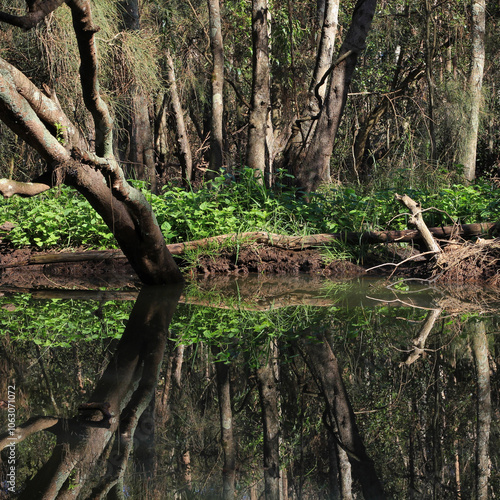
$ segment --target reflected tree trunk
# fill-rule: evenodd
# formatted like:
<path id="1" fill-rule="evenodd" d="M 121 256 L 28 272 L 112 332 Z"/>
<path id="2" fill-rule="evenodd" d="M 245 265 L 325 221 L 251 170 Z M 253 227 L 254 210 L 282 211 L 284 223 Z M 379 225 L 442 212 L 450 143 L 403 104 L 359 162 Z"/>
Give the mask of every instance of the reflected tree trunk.
<path id="1" fill-rule="evenodd" d="M 104 498 L 108 493 L 116 497 L 119 493 L 134 439 L 142 439 L 140 433 L 136 433 L 139 421 L 153 398 L 167 341 L 168 328 L 181 292 L 180 287 L 145 287 L 140 292 L 122 337 L 112 358 L 96 387 L 88 403 L 80 406 L 80 416 L 68 419 L 60 419 L 49 430 L 57 436 L 57 442 L 51 456 L 24 488 L 19 498 L 30 500 L 35 498 L 40 500 L 81 495 L 94 498 Z"/>
<path id="2" fill-rule="evenodd" d="M 488 493 L 488 485 L 490 474 L 490 467 L 489 448 L 492 413 L 490 371 L 488 358 L 489 352 L 484 321 L 478 321 L 473 325 L 473 329 L 471 333 L 472 339 L 472 348 L 476 366 L 477 388 L 477 434 L 476 457 L 476 494 L 478 500 L 486 500 L 489 498 Z"/>
<path id="3" fill-rule="evenodd" d="M 373 462 L 369 457 L 367 453 L 356 423 L 355 416 L 346 390 L 342 379 L 340 367 L 327 339 L 322 335 L 317 342 L 311 341 L 301 341 L 299 347 L 325 401 L 326 407 L 327 419 L 331 422 L 328 427 L 338 445 L 346 452 L 349 459 L 354 477 L 359 481 L 365 498 L 376 499 L 384 499 L 385 495 Z M 336 425 L 338 436 L 334 428 L 332 424 Z"/>
<path id="4" fill-rule="evenodd" d="M 271 356 L 265 365 L 258 369 L 256 374 L 257 378 L 262 413 L 264 444 L 264 464 L 265 496 L 266 500 L 279 500 L 280 496 L 280 471 L 279 442 L 280 422 L 279 417 L 277 381 L 273 364 L 277 362 Z"/>
<path id="5" fill-rule="evenodd" d="M 215 362 L 216 371 L 217 389 L 219 401 L 220 420 L 221 432 L 221 441 L 224 454 L 223 477 L 223 500 L 233 500 L 235 496 L 236 456 L 236 447 L 233 432 L 233 418 L 231 400 L 230 365 L 223 362 Z M 220 350 L 214 346 L 214 353 L 217 354 Z"/>

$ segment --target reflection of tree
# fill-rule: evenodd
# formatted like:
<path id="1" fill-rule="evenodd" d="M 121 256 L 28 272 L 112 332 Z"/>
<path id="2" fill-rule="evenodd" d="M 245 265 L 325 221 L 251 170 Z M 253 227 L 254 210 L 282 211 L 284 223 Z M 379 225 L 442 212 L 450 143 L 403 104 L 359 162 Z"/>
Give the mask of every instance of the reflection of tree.
<path id="1" fill-rule="evenodd" d="M 76 497 L 79 493 L 94 498 L 103 498 L 109 493 L 116 498 L 123 495 L 123 476 L 133 444 L 139 420 L 150 403 L 154 394 L 167 340 L 167 332 L 181 292 L 179 288 L 145 288 L 140 292 L 122 337 L 111 360 L 97 384 L 89 402 L 81 406 L 79 415 L 72 418 L 40 417 L 32 419 L 18 429 L 20 440 L 42 429 L 48 430 L 56 435 L 57 442 L 51 456 L 28 483 L 19 498 L 36 499 L 62 498 L 67 496 Z"/>
<path id="2" fill-rule="evenodd" d="M 234 499 L 235 491 L 236 465 L 236 445 L 233 430 L 233 419 L 231 399 L 230 365 L 220 361 L 215 363 L 216 373 L 217 389 L 219 401 L 220 422 L 221 432 L 221 443 L 224 455 L 223 476 L 223 493 L 222 498 L 225 500 Z M 220 350 L 218 347 L 213 347 L 214 353 L 216 356 Z"/>
<path id="3" fill-rule="evenodd" d="M 314 379 L 326 403 L 325 422 L 330 433 L 339 447 L 346 452 L 355 478 L 359 481 L 365 498 L 375 499 L 386 498 L 372 460 L 368 456 L 356 423 L 355 416 L 342 377 L 338 361 L 326 337 L 322 335 L 317 341 L 301 340 L 299 346 Z M 338 470 L 341 481 L 345 471 L 340 466 Z M 332 471 L 332 474 L 337 474 L 337 471 Z"/>
<path id="4" fill-rule="evenodd" d="M 427 338 L 431 332 L 434 325 L 437 320 L 440 316 L 442 312 L 442 308 L 438 308 L 430 310 L 426 319 L 419 333 L 418 337 L 414 338 L 412 342 L 412 347 L 410 353 L 407 358 L 403 363 L 407 365 L 410 365 L 416 361 L 425 354 L 425 345 Z"/>
<path id="5" fill-rule="evenodd" d="M 277 350 L 275 342 L 271 342 L 270 351 L 267 362 L 256 371 L 262 415 L 263 431 L 264 473 L 265 491 L 265 496 L 266 500 L 278 500 L 280 497 L 280 470 L 279 441 L 280 422 L 278 405 L 277 370 L 277 358 L 275 354 Z"/>
<path id="6" fill-rule="evenodd" d="M 476 455 L 477 459 L 476 478 L 476 492 L 478 500 L 486 500 L 488 498 L 488 485 L 490 473 L 489 445 L 492 414 L 490 376 L 490 371 L 488 357 L 488 346 L 484 321 L 479 321 L 474 324 L 471 332 L 472 340 L 472 348 L 475 360 L 477 383 L 477 442 Z"/>

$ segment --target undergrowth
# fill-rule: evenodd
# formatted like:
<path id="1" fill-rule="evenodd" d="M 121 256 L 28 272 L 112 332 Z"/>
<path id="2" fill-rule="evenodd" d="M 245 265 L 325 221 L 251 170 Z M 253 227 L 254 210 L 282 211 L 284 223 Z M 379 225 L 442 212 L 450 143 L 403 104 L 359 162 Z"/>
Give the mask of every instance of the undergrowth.
<path id="1" fill-rule="evenodd" d="M 245 169 L 238 180 L 226 174 L 215 179 L 211 187 L 195 191 L 167 185 L 159 195 L 150 194 L 143 183 L 135 181 L 135 185 L 143 191 L 152 206 L 167 243 L 195 240 L 222 234 L 261 231 L 292 235 L 303 235 L 344 231 L 407 229 L 408 216 L 394 217 L 406 211 L 394 199 L 395 190 L 387 189 L 366 193 L 351 187 L 328 188 L 312 196 L 309 203 L 295 191 L 280 184 L 272 191 L 257 183 L 250 169 Z M 32 246 L 42 248 L 61 247 L 116 248 L 116 242 L 99 215 L 94 211 L 86 200 L 70 188 L 63 187 L 29 199 L 15 197 L 1 201 L 3 216 L 0 223 L 9 221 L 15 224 L 14 230 L 0 236 L 17 247 Z M 457 184 L 432 193 L 424 190 L 407 189 L 405 193 L 421 203 L 425 210 L 424 218 L 429 226 L 449 225 L 454 222 L 467 223 L 497 220 L 500 206 L 500 190 L 486 182 L 480 182 L 467 186 Z"/>

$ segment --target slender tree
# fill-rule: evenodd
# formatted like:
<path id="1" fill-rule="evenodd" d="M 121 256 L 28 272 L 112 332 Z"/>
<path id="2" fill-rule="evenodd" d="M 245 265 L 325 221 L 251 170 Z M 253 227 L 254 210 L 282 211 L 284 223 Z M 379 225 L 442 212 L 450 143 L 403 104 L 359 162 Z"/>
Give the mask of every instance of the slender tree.
<path id="1" fill-rule="evenodd" d="M 177 155 L 181 164 L 182 178 L 185 185 L 188 185 L 192 178 L 193 168 L 192 156 L 185 123 L 184 118 L 184 114 L 181 103 L 177 86 L 173 59 L 169 51 L 166 54 L 168 70 L 167 74 L 170 87 L 170 94 L 171 110 L 174 117 L 175 125 L 175 130 L 177 145 Z"/>
<path id="2" fill-rule="evenodd" d="M 486 0 L 472 0 L 472 19 L 471 24 L 472 36 L 471 59 L 471 66 L 468 87 L 470 103 L 470 120 L 465 135 L 463 148 L 464 152 L 463 158 L 464 172 L 465 179 L 470 182 L 474 180 L 476 175 L 476 167 L 477 145 L 482 97 L 482 89 L 485 59 L 485 46 L 486 10 Z"/>
<path id="3" fill-rule="evenodd" d="M 219 0 L 208 0 L 210 27 L 210 41 L 213 61 L 212 76 L 212 91 L 211 95 L 212 99 L 210 139 L 210 170 L 207 177 L 212 178 L 219 172 L 223 164 L 223 115 L 224 107 L 223 98 L 224 76 L 224 55 L 220 6 Z"/>
<path id="4" fill-rule="evenodd" d="M 270 186 L 272 177 L 273 137 L 273 130 L 271 118 L 270 66 L 269 59 L 269 28 L 268 24 L 269 8 L 267 0 L 252 0 L 252 9 L 253 80 L 251 106 L 249 118 L 249 127 L 247 151 L 247 165 L 255 170 L 257 177 L 265 181 L 266 185 Z"/>

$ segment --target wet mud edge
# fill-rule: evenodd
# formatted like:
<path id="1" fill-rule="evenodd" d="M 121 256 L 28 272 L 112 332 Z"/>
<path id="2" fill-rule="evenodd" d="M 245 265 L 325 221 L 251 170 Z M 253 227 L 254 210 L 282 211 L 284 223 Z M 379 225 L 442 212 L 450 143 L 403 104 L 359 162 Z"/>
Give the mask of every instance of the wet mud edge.
<path id="1" fill-rule="evenodd" d="M 298 251 L 256 245 L 233 250 L 221 250 L 218 254 L 202 255 L 198 258 L 195 267 L 187 268 L 187 262 L 181 257 L 174 257 L 179 265 L 187 275 L 215 276 L 220 275 L 244 275 L 252 273 L 282 275 L 312 274 L 328 277 L 348 278 L 365 274 L 365 268 L 348 261 L 338 260 L 326 260 L 319 250 L 304 250 Z M 72 282 L 76 285 L 83 281 L 95 286 L 123 286 L 124 282 L 133 286 L 138 285 L 138 279 L 133 270 L 126 260 L 110 258 L 98 261 L 88 261 L 38 265 L 15 265 L 25 263 L 31 256 L 43 254 L 28 248 L 12 250 L 4 248 L 0 256 L 0 283 L 21 286 L 71 286 Z"/>

